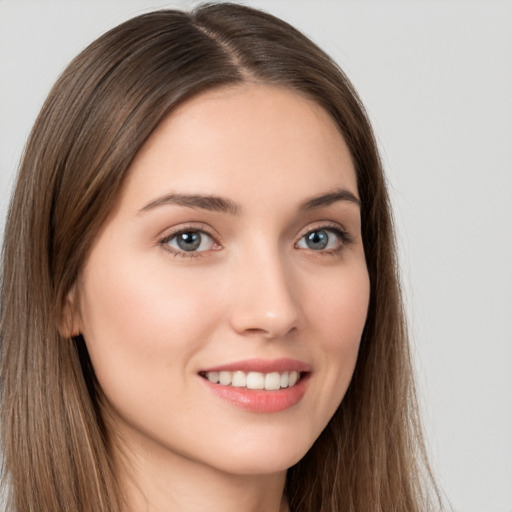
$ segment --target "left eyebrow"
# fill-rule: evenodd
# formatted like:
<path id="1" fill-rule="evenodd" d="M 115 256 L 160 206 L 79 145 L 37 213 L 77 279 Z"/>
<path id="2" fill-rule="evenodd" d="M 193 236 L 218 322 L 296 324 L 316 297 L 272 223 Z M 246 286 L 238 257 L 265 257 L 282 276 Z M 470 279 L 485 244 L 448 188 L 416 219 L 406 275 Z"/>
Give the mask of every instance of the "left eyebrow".
<path id="1" fill-rule="evenodd" d="M 331 205 L 332 204 L 339 201 L 346 201 L 354 204 L 359 207 L 361 206 L 361 202 L 357 196 L 348 190 L 344 189 L 338 189 L 331 192 L 314 197 L 306 201 L 301 205 L 300 210 L 310 210 Z"/>

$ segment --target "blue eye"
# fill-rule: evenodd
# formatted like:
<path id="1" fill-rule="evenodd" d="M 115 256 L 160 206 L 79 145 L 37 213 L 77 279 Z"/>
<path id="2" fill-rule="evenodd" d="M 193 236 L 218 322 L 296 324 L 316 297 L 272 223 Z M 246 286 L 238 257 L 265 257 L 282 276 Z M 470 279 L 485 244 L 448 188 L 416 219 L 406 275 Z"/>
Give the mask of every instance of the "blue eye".
<path id="1" fill-rule="evenodd" d="M 214 248 L 215 244 L 214 240 L 209 235 L 202 231 L 198 230 L 186 230 L 172 235 L 161 242 L 167 249 L 177 253 L 186 252 L 190 253 L 210 250 Z"/>
<path id="2" fill-rule="evenodd" d="M 335 250 L 341 247 L 344 241 L 344 234 L 340 229 L 326 228 L 321 228 L 310 231 L 301 237 L 296 247 L 303 249 L 309 249 L 315 251 Z"/>

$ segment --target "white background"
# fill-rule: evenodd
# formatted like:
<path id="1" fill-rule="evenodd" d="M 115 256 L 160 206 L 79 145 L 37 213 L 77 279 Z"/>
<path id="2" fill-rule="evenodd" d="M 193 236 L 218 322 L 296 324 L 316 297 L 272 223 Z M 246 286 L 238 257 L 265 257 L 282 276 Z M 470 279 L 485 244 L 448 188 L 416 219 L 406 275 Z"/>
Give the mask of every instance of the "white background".
<path id="1" fill-rule="evenodd" d="M 323 47 L 341 64 L 364 99 L 375 127 L 389 179 L 396 216 L 405 290 L 418 369 L 421 398 L 434 467 L 442 487 L 457 512 L 512 512 L 512 49 L 512 0 L 453 1 L 387 0 L 256 0 L 243 3 L 263 8 L 293 23 Z M 0 219 L 4 218 L 17 164 L 26 137 L 49 88 L 70 59 L 101 33 L 129 17 L 160 7 L 191 7 L 192 1 L 159 2 L 152 0 L 61 0 L 0 0 Z"/>

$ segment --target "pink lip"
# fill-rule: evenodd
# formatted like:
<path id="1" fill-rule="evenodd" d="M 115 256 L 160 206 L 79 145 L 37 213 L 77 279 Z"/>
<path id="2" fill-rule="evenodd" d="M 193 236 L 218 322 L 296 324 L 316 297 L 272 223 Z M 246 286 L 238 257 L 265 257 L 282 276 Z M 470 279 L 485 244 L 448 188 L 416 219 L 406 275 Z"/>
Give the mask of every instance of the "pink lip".
<path id="1" fill-rule="evenodd" d="M 262 359 L 256 359 L 244 360 L 217 366 L 201 370 L 201 373 L 225 371 L 235 371 L 239 370 L 245 372 L 255 371 L 263 373 L 280 372 L 291 371 L 306 372 L 310 373 L 312 369 L 311 365 L 305 363 L 291 358 L 281 358 L 272 360 Z"/>
<path id="2" fill-rule="evenodd" d="M 254 359 L 231 363 L 206 369 L 199 372 L 202 381 L 209 391 L 224 400 L 241 409 L 258 413 L 275 413 L 292 407 L 300 402 L 306 392 L 311 375 L 312 366 L 294 359 L 283 358 L 274 360 Z M 293 387 L 270 391 L 264 390 L 252 390 L 213 383 L 207 380 L 204 374 L 208 372 L 231 371 L 237 370 L 247 372 L 254 371 L 265 373 L 291 371 L 297 371 L 301 373 L 301 378 Z"/>

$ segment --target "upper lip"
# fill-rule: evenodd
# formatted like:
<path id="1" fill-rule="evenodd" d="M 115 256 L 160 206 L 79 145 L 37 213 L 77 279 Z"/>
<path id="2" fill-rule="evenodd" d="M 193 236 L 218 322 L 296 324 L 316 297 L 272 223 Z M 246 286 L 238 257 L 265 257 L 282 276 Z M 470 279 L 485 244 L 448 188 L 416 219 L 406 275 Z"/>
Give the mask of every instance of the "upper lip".
<path id="1" fill-rule="evenodd" d="M 312 368 L 311 365 L 295 359 L 289 358 L 267 359 L 254 358 L 256 359 L 248 359 L 220 365 L 204 369 L 200 373 L 227 371 L 259 372 L 264 373 L 292 371 L 305 372 L 311 372 Z"/>

